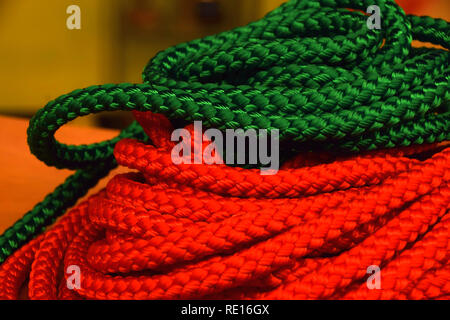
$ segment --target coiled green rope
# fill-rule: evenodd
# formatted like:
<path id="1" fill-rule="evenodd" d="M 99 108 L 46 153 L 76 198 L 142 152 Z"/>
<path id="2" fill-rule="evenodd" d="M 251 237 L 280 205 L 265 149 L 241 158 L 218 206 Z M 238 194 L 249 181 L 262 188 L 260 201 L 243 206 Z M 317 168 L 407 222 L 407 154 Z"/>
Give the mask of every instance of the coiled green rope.
<path id="1" fill-rule="evenodd" d="M 411 39 L 439 44 L 448 50 L 450 41 L 450 26 L 446 21 L 424 17 L 408 16 L 391 0 L 375 1 L 381 12 L 381 30 L 369 30 L 366 25 L 367 16 L 346 8 L 364 10 L 374 4 L 374 0 L 292 0 L 258 21 L 230 31 L 175 46 L 160 53 L 150 61 L 144 72 L 144 84 L 127 84 L 94 86 L 61 96 L 38 111 L 31 121 L 28 131 L 28 143 L 33 154 L 50 166 L 79 170 L 0 237 L 0 263 L 18 248 L 41 231 L 72 205 L 115 166 L 112 151 L 115 143 L 123 137 L 146 138 L 141 127 L 135 123 L 113 140 L 91 145 L 73 146 L 61 144 L 55 140 L 54 134 L 58 128 L 77 117 L 104 111 L 127 110 L 151 111 L 163 114 L 179 123 L 202 120 L 205 127 L 226 128 L 253 128 L 280 129 L 280 140 L 300 148 L 322 148 L 340 151 L 357 151 L 442 141 L 450 138 L 449 122 L 450 116 L 449 89 L 450 85 L 449 54 L 445 49 L 411 48 Z"/>

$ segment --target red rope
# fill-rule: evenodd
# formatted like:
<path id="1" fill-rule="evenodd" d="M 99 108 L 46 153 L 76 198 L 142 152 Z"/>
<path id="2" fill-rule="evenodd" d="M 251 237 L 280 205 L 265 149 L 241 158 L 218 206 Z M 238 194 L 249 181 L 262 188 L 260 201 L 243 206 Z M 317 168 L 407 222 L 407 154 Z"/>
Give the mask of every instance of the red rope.
<path id="1" fill-rule="evenodd" d="M 163 116 L 147 113 L 135 113 L 155 146 L 132 140 L 123 140 L 115 147 L 115 156 L 119 164 L 140 171 L 115 176 L 104 190 L 74 208 L 45 233 L 20 249 L 0 266 L 0 299 L 16 299 L 25 280 L 29 275 L 28 292 L 31 299 L 188 299 L 192 298 L 309 299 L 401 299 L 447 298 L 450 294 L 450 217 L 448 213 L 450 205 L 450 148 L 440 145 L 416 146 L 395 150 L 371 152 L 351 157 L 336 158 L 328 154 L 300 155 L 286 163 L 276 175 L 260 175 L 259 169 L 234 168 L 223 165 L 174 165 L 171 160 L 170 123 Z M 69 290 L 60 270 L 72 265 L 79 266 L 81 271 L 81 289 Z M 381 267 L 381 289 L 369 289 L 366 283 L 367 269 L 371 264 Z"/>

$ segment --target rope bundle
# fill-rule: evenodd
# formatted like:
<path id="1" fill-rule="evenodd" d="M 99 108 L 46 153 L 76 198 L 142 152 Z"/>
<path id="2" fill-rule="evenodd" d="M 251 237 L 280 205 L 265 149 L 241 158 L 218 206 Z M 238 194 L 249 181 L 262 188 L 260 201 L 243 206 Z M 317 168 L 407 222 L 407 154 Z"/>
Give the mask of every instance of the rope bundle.
<path id="1" fill-rule="evenodd" d="M 30 123 L 28 138 L 31 151 L 47 165 L 79 170 L 0 237 L 0 298 L 16 298 L 20 287 L 29 274 L 29 294 L 31 298 L 99 298 L 104 299 L 209 298 L 449 298 L 449 165 L 450 149 L 436 142 L 450 140 L 449 119 L 449 56 L 447 50 L 410 47 L 412 38 L 449 48 L 450 25 L 443 20 L 405 15 L 393 1 L 380 1 L 382 30 L 367 30 L 365 15 L 347 8 L 365 11 L 372 1 L 321 0 L 313 1 L 292 0 L 255 23 L 213 36 L 172 47 L 154 57 L 144 71 L 144 84 L 129 84 L 94 86 L 59 97 L 37 113 Z M 256 169 L 231 168 L 224 165 L 173 165 L 170 158 L 170 121 L 153 113 L 163 114 L 179 127 L 201 119 L 205 127 L 279 129 L 283 150 L 294 155 L 275 176 L 261 176 Z M 93 145 L 69 146 L 55 141 L 54 134 L 59 127 L 77 117 L 107 110 L 135 110 L 139 120 L 114 139 Z M 105 190 L 75 207 L 44 234 L 34 237 L 69 208 L 116 165 L 116 161 L 139 172 L 113 177 Z M 79 265 L 82 271 L 81 290 L 68 290 L 58 273 L 61 266 Z M 382 269 L 382 290 L 368 290 L 365 281 L 368 265 L 379 265 Z"/>
<path id="2" fill-rule="evenodd" d="M 439 298 L 450 294 L 448 264 L 450 251 L 448 210 L 450 206 L 450 149 L 433 145 L 419 146 L 385 152 L 370 152 L 354 157 L 336 157 L 324 154 L 314 157 L 298 156 L 290 161 L 275 176 L 262 176 L 257 169 L 232 168 L 225 165 L 173 165 L 170 157 L 172 128 L 161 115 L 138 114 L 141 123 L 145 124 L 154 146 L 134 140 L 122 140 L 116 145 L 115 156 L 119 164 L 140 171 L 115 176 L 104 190 L 73 209 L 46 233 L 20 250 L 0 268 L 0 294 L 2 298 L 16 298 L 25 274 L 29 274 L 29 296 L 34 299 L 79 298 L 114 299 L 270 298 Z M 67 290 L 65 277 L 59 280 L 58 273 L 73 265 L 79 266 L 81 273 L 81 290 Z M 368 290 L 365 281 L 367 267 L 374 264 L 382 268 L 383 290 Z"/>

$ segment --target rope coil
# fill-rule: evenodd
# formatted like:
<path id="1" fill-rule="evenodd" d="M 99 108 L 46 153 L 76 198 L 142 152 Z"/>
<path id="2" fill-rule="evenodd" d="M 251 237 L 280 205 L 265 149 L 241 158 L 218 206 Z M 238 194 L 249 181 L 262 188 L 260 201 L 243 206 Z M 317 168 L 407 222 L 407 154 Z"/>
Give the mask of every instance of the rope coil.
<path id="1" fill-rule="evenodd" d="M 317 159 L 299 156 L 288 163 L 275 176 L 262 176 L 257 169 L 232 168 L 225 165 L 172 165 L 170 157 L 170 127 L 157 127 L 169 124 L 159 115 L 137 112 L 137 117 L 149 133 L 154 146 L 134 140 L 122 140 L 116 144 L 115 156 L 119 164 L 140 172 L 117 175 L 112 179 L 104 190 L 73 209 L 42 237 L 28 245 L 0 268 L 0 293 L 5 298 L 17 298 L 18 287 L 7 287 L 25 272 L 30 274 L 29 293 L 31 299 L 83 298 L 110 299 L 274 298 L 321 298 L 375 297 L 365 285 L 366 267 L 375 264 L 383 268 L 383 292 L 378 298 L 436 298 L 449 293 L 446 283 L 450 275 L 446 270 L 450 251 L 448 211 L 450 207 L 450 149 L 442 146 L 431 145 L 372 152 L 353 157 L 337 159 L 330 155 L 322 154 Z M 58 280 L 58 271 L 72 265 L 79 266 L 81 271 L 81 289 L 68 290 L 65 278 Z M 442 284 L 437 295 L 424 290 L 419 294 L 413 285 L 417 282 L 428 288 Z M 398 279 L 409 282 L 404 288 L 398 289 Z M 433 154 L 424 160 L 417 160 L 420 154 Z M 21 268 L 25 256 L 31 255 L 35 255 Z"/>
<path id="2" fill-rule="evenodd" d="M 291 0 L 258 21 L 230 31 L 175 46 L 157 54 L 144 70 L 144 83 L 94 86 L 61 96 L 39 111 L 29 124 L 28 141 L 32 152 L 49 166 L 79 170 L 0 237 L 0 298 L 16 298 L 21 285 L 30 273 L 29 294 L 31 298 L 169 299 L 176 298 L 445 298 L 449 296 L 448 278 L 449 228 L 449 148 L 440 142 L 450 140 L 449 63 L 450 26 L 446 21 L 425 17 L 408 16 L 391 0 L 377 1 L 382 13 L 382 30 L 367 30 L 365 15 L 347 8 L 365 11 L 372 1 L 326 0 L 307 1 Z M 262 176 L 253 169 L 233 168 L 222 165 L 173 165 L 170 158 L 170 122 L 163 115 L 181 127 L 201 119 L 205 127 L 279 130 L 283 148 L 298 155 L 285 163 L 276 176 Z M 59 127 L 79 116 L 113 110 L 134 110 L 141 125 L 135 123 L 112 140 L 91 145 L 75 146 L 61 144 L 53 137 Z M 106 189 L 73 209 L 43 235 L 35 237 L 69 208 L 117 164 L 141 172 L 113 177 Z M 81 290 L 69 290 L 58 274 L 59 266 L 79 265 L 83 273 Z M 368 290 L 364 281 L 368 265 L 379 265 L 383 271 L 383 290 Z M 410 45 L 412 38 L 440 45 L 446 49 L 414 48 Z"/>

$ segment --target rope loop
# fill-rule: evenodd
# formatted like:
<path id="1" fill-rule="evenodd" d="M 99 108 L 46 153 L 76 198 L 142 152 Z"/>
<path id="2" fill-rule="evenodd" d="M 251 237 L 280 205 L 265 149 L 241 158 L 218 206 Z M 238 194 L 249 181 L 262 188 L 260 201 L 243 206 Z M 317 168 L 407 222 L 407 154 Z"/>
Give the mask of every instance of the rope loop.
<path id="1" fill-rule="evenodd" d="M 16 299 L 24 279 L 29 275 L 28 291 L 31 299 L 348 299 L 411 299 L 438 298 L 449 295 L 450 221 L 450 150 L 448 143 L 416 146 L 338 156 L 330 153 L 300 154 L 284 164 L 277 175 L 260 175 L 258 169 L 246 169 L 224 165 L 190 164 L 174 165 L 171 160 L 170 122 L 160 114 L 137 112 L 136 118 L 152 139 L 153 146 L 134 139 L 123 139 L 117 143 L 114 152 L 117 162 L 133 171 L 113 177 L 105 189 L 73 208 L 49 230 L 20 249 L 0 266 L 0 299 Z M 372 265 L 382 267 L 382 290 L 371 290 L 366 286 L 367 267 Z M 70 268 L 76 266 L 79 271 L 79 285 L 72 288 L 68 286 L 73 276 Z"/>
<path id="2" fill-rule="evenodd" d="M 28 132 L 31 151 L 46 164 L 63 168 L 78 169 L 112 157 L 113 146 L 121 138 L 136 137 L 143 131 L 134 124 L 112 141 L 84 146 L 66 146 L 55 141 L 54 134 L 60 126 L 78 117 L 103 111 L 126 110 L 150 111 L 166 115 L 169 119 L 188 122 L 201 119 L 206 127 L 248 129 L 252 128 L 279 129 L 281 141 L 294 141 L 294 148 L 316 148 L 355 152 L 382 148 L 443 141 L 449 138 L 449 50 L 417 49 L 410 46 L 412 35 L 422 41 L 429 41 L 449 48 L 449 24 L 443 20 L 408 16 L 392 1 L 379 1 L 382 25 L 380 30 L 369 30 L 366 25 L 367 15 L 347 9 L 364 10 L 374 1 L 294 1 L 288 2 L 262 19 L 246 26 L 172 47 L 156 55 L 146 67 L 143 74 L 144 84 L 127 84 L 94 86 L 64 95 L 51 102 L 32 119 Z"/>
<path id="3" fill-rule="evenodd" d="M 116 138 L 95 144 L 78 146 L 62 144 L 55 139 L 55 132 L 63 125 L 78 117 L 105 111 L 127 110 L 148 111 L 164 115 L 179 126 L 183 126 L 195 120 L 201 120 L 205 128 L 212 127 L 222 130 L 230 128 L 279 130 L 283 151 L 296 153 L 313 150 L 352 153 L 434 143 L 450 140 L 450 70 L 449 66 L 450 28 L 448 21 L 426 17 L 407 16 L 392 0 L 377 0 L 381 15 L 381 29 L 368 29 L 365 11 L 373 0 L 291 0 L 254 23 L 212 36 L 177 45 L 157 54 L 146 67 L 143 74 L 144 84 L 113 84 L 93 86 L 66 94 L 50 102 L 31 119 L 28 131 L 28 142 L 32 154 L 50 166 L 80 170 L 3 234 L 0 238 L 0 263 L 56 219 L 116 164 L 113 155 L 114 145 L 123 138 L 147 139 L 142 128 L 135 122 Z M 414 39 L 443 46 L 443 48 L 413 48 L 410 43 Z"/>

